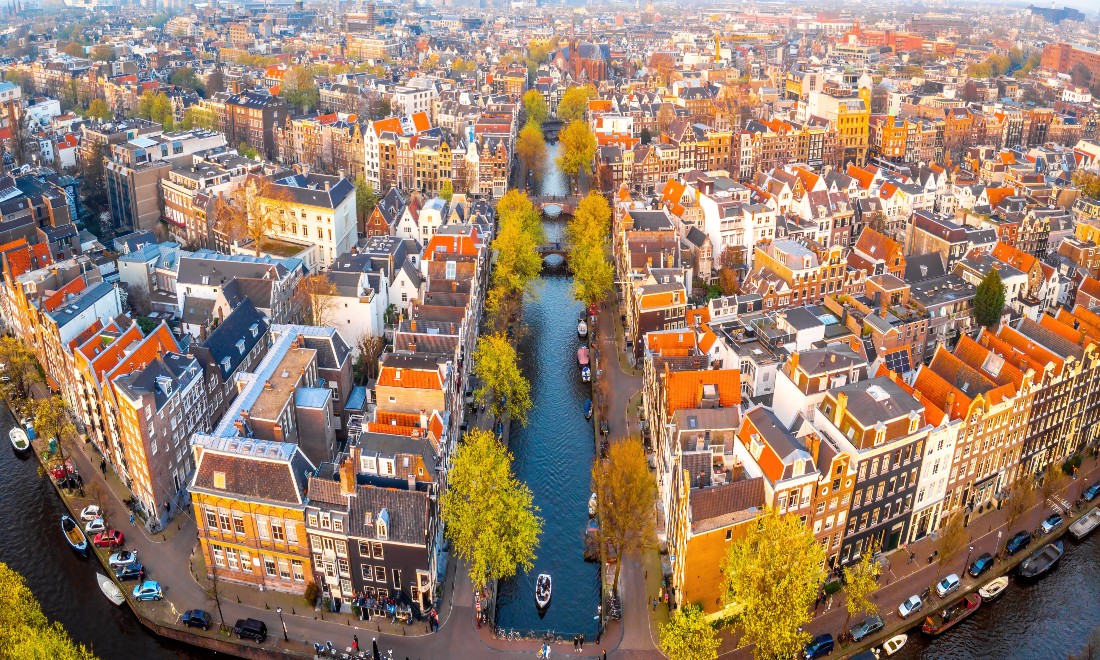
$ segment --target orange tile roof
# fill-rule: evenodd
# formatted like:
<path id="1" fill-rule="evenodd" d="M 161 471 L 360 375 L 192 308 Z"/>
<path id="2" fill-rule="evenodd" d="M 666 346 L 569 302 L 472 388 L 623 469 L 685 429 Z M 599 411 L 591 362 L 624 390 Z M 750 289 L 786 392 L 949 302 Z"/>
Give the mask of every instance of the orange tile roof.
<path id="1" fill-rule="evenodd" d="M 869 189 L 874 178 L 874 173 L 865 169 L 850 164 L 847 169 L 846 174 L 856 180 L 860 188 L 865 190 Z"/>
<path id="2" fill-rule="evenodd" d="M 113 380 L 114 375 L 125 375 L 148 364 L 161 354 L 171 352 L 180 352 L 180 347 L 166 324 L 162 322 L 146 337 L 137 343 L 136 347 L 127 355 L 123 355 L 116 366 L 107 372 L 107 378 Z"/>
<path id="3" fill-rule="evenodd" d="M 971 399 L 938 374 L 928 367 L 921 367 L 913 386 L 914 391 L 919 391 L 924 399 L 932 403 L 945 414 L 950 413 L 951 419 L 962 419 L 966 417 L 972 403 Z M 949 397 L 951 400 L 949 407 L 948 403 Z"/>
<path id="4" fill-rule="evenodd" d="M 640 299 L 640 305 L 641 309 L 646 310 L 657 309 L 674 305 L 673 296 L 673 292 L 645 293 L 643 289 Z"/>
<path id="5" fill-rule="evenodd" d="M 660 356 L 688 356 L 696 346 L 696 334 L 691 328 L 678 331 L 651 332 L 646 335 L 646 341 L 649 350 Z"/>
<path id="6" fill-rule="evenodd" d="M 104 340 L 100 337 L 94 337 L 81 347 L 81 351 L 89 360 L 97 380 L 101 380 L 104 374 L 114 369 L 125 354 L 125 350 L 133 344 L 142 340 L 142 334 L 140 328 L 135 324 L 129 327 L 123 334 L 104 346 Z M 96 347 L 100 348 L 99 353 L 95 352 Z"/>
<path id="7" fill-rule="evenodd" d="M 395 117 L 384 119 L 373 122 L 372 126 L 376 135 L 379 136 L 385 132 L 393 132 L 399 135 L 403 135 L 403 131 L 401 126 L 400 119 Z"/>
<path id="8" fill-rule="evenodd" d="M 412 369 L 398 369 L 394 367 L 383 367 L 376 385 L 412 389 L 443 390 L 443 381 L 438 371 L 433 370 L 429 371 Z M 397 371 L 401 371 L 401 378 L 397 378 Z"/>
<path id="9" fill-rule="evenodd" d="M 1043 373 L 1044 365 L 1030 356 L 1015 348 L 987 329 L 983 329 L 978 341 L 990 350 L 1005 359 L 1007 363 L 1012 364 L 1022 373 L 1029 369 L 1038 374 Z"/>
<path id="10" fill-rule="evenodd" d="M 911 395 L 920 403 L 925 407 L 925 417 L 928 422 L 934 426 L 939 426 L 945 416 L 944 411 L 933 402 L 921 391 L 909 385 L 897 374 L 886 367 L 884 363 L 880 365 L 875 377 L 889 377 L 896 384 L 905 391 Z"/>
<path id="11" fill-rule="evenodd" d="M 103 323 L 97 318 L 90 326 L 80 333 L 69 342 L 69 346 L 70 351 L 74 351 L 76 347 L 87 340 L 87 338 L 100 331 L 103 327 Z"/>
<path id="12" fill-rule="evenodd" d="M 1054 375 L 1060 374 L 1064 366 L 1064 360 L 1056 354 L 1033 341 L 1010 326 L 1002 325 L 996 336 L 1010 346 L 1026 355 L 1044 368 L 1049 363 L 1054 365 Z"/>
<path id="13" fill-rule="evenodd" d="M 1048 330 L 1079 346 L 1085 344 L 1087 335 L 1083 329 L 1073 327 L 1062 322 L 1046 314 L 1042 314 L 1039 320 L 1039 325 Z"/>
<path id="14" fill-rule="evenodd" d="M 739 405 L 741 401 L 740 372 L 735 369 L 723 369 L 725 370 L 675 371 L 667 373 L 665 384 L 667 407 L 670 414 L 676 410 L 697 408 L 702 400 L 704 385 L 717 385 L 720 404 L 724 407 Z"/>
<path id="15" fill-rule="evenodd" d="M 410 413 L 383 411 L 377 411 L 375 422 L 389 426 L 403 426 L 414 427 L 420 424 L 420 416 Z"/>
<path id="16" fill-rule="evenodd" d="M 419 133 L 429 130 L 431 127 L 431 123 L 426 113 L 420 112 L 412 115 L 411 118 L 415 131 Z"/>
<path id="17" fill-rule="evenodd" d="M 424 251 L 424 260 L 433 261 L 432 257 L 437 254 L 476 256 L 478 252 L 478 231 L 476 227 L 472 227 L 470 233 L 466 235 L 457 235 L 453 234 L 445 235 L 434 235 Z"/>
<path id="18" fill-rule="evenodd" d="M 84 290 L 86 285 L 83 278 L 78 277 L 63 286 L 50 296 L 43 300 L 42 305 L 46 311 L 51 312 L 61 306 L 65 301 L 67 295 L 72 294 L 74 295 Z"/>
<path id="19" fill-rule="evenodd" d="M 1004 187 L 991 187 L 986 189 L 986 195 L 991 207 L 995 208 L 1004 198 L 1015 194 L 1014 188 Z"/>
<path id="20" fill-rule="evenodd" d="M 675 178 L 670 178 L 663 187 L 661 201 L 662 205 L 667 204 L 679 204 L 681 198 L 686 190 L 686 186 Z"/>
<path id="21" fill-rule="evenodd" d="M 1090 276 L 1085 276 L 1084 278 L 1078 287 L 1078 293 L 1084 293 L 1094 299 L 1100 300 L 1100 281 L 1097 280 Z"/>
<path id="22" fill-rule="evenodd" d="M 1003 384 L 1010 383 L 1017 388 L 1021 386 L 1023 378 L 1023 372 L 1010 362 L 1006 361 L 1000 367 L 995 375 L 985 368 L 989 355 L 994 352 L 984 346 L 967 335 L 963 335 L 954 351 L 954 355 L 966 364 L 975 369 L 979 369 L 996 383 Z"/>

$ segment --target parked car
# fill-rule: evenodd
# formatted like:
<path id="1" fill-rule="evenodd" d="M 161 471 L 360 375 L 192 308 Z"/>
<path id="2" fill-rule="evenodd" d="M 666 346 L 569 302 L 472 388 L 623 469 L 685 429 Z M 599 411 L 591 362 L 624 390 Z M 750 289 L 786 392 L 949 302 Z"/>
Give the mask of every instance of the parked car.
<path id="1" fill-rule="evenodd" d="M 124 544 L 124 536 L 120 531 L 109 529 L 95 535 L 93 539 L 93 543 L 96 547 L 103 548 L 112 549 L 120 547 Z"/>
<path id="2" fill-rule="evenodd" d="M 989 553 L 984 553 L 973 561 L 970 566 L 968 572 L 971 577 L 978 577 L 987 571 L 993 566 L 994 560 L 993 556 Z"/>
<path id="3" fill-rule="evenodd" d="M 941 599 L 959 588 L 961 584 L 960 577 L 956 574 L 952 573 L 939 581 L 936 585 L 936 593 Z"/>
<path id="4" fill-rule="evenodd" d="M 142 564 L 138 562 L 134 562 L 120 567 L 115 571 L 115 578 L 120 581 L 140 580 L 144 580 L 145 574 L 144 568 Z"/>
<path id="5" fill-rule="evenodd" d="M 1083 496 L 1084 500 L 1090 502 L 1097 497 L 1100 493 L 1100 481 L 1099 483 L 1094 484 L 1084 491 Z"/>
<path id="6" fill-rule="evenodd" d="M 135 587 L 132 592 L 133 597 L 139 601 L 146 601 L 153 600 L 158 601 L 162 599 L 163 595 L 162 589 L 158 582 L 154 581 L 145 581 Z"/>
<path id="7" fill-rule="evenodd" d="M 182 616 L 181 619 L 184 624 L 189 627 L 196 627 L 204 630 L 208 630 L 212 621 L 211 615 L 206 611 L 198 609 L 187 610 Z"/>
<path id="8" fill-rule="evenodd" d="M 111 555 L 108 560 L 108 564 L 113 568 L 117 568 L 136 562 L 138 557 L 138 554 L 136 550 L 122 550 Z"/>
<path id="9" fill-rule="evenodd" d="M 1030 543 L 1032 539 L 1032 535 L 1026 531 L 1020 531 L 1011 537 L 1006 544 L 1005 549 L 1008 555 L 1013 555 L 1027 547 Z"/>
<path id="10" fill-rule="evenodd" d="M 1064 521 L 1063 517 L 1057 513 L 1053 513 L 1042 521 L 1040 525 L 1040 529 L 1043 534 L 1048 534 L 1050 533 L 1062 525 Z"/>
<path id="11" fill-rule="evenodd" d="M 923 603 L 921 598 L 917 595 L 913 595 L 908 598 L 898 606 L 898 613 L 903 619 L 923 608 Z"/>
<path id="12" fill-rule="evenodd" d="M 80 520 L 87 522 L 103 516 L 100 508 L 98 505 L 92 504 L 83 509 L 80 515 Z"/>
<path id="13" fill-rule="evenodd" d="M 240 639 L 249 638 L 261 643 L 266 639 L 267 629 L 265 623 L 261 621 L 249 618 L 250 619 L 239 619 L 234 626 L 234 634 Z"/>
<path id="14" fill-rule="evenodd" d="M 84 530 L 86 534 L 96 534 L 100 532 L 106 531 L 107 527 L 104 518 L 98 517 L 86 523 Z"/>
<path id="15" fill-rule="evenodd" d="M 812 660 L 829 655 L 834 650 L 835 642 L 833 636 L 829 633 L 824 633 L 816 637 L 806 645 L 803 656 L 805 660 Z"/>
<path id="16" fill-rule="evenodd" d="M 850 633 L 853 641 L 860 641 L 882 630 L 884 626 L 884 621 L 879 615 L 873 615 L 868 617 L 862 622 L 851 629 Z"/>

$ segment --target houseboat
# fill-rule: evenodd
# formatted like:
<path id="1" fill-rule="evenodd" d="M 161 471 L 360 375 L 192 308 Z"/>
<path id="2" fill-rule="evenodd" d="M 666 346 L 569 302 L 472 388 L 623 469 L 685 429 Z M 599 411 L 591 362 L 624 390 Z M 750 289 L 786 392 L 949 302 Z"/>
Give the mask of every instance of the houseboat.
<path id="1" fill-rule="evenodd" d="M 938 636 L 974 613 L 981 606 L 982 598 L 978 593 L 970 593 L 963 600 L 948 607 L 942 611 L 927 617 L 922 627 L 922 632 L 931 636 Z"/>

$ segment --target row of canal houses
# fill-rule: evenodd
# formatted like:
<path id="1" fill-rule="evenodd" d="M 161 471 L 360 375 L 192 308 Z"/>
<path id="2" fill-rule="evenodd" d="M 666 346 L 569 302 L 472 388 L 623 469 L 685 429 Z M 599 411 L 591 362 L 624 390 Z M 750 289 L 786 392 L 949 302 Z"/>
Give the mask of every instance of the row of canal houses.
<path id="1" fill-rule="evenodd" d="M 916 347 L 901 341 L 869 341 L 836 303 L 766 308 L 755 293 L 716 299 L 697 309 L 675 304 L 690 294 L 683 283 L 691 279 L 690 245 L 676 241 L 675 219 L 664 209 L 646 209 L 622 193 L 616 201 L 616 253 L 629 337 L 635 335 L 643 373 L 643 438 L 654 453 L 659 496 L 657 521 L 663 566 L 676 604 L 695 603 L 717 617 L 726 607 L 720 591 L 722 558 L 750 521 L 767 506 L 801 518 L 825 550 L 829 567 L 844 566 L 872 546 L 889 551 L 933 533 L 949 515 L 962 515 L 967 522 L 998 506 L 1022 479 L 1038 479 L 1096 438 L 1100 417 L 1100 314 L 1077 304 L 961 335 L 951 351 L 941 342 Z M 646 309 L 661 309 L 647 324 Z"/>
<path id="2" fill-rule="evenodd" d="M 491 224 L 446 224 L 428 241 L 419 264 L 424 283 L 421 295 L 392 327 L 392 345 L 380 356 L 376 378 L 365 387 L 351 385 L 351 351 L 332 328 L 273 324 L 268 331 L 267 349 L 259 362 L 233 377 L 239 392 L 212 431 L 191 436 L 196 466 L 190 490 L 208 575 L 265 589 L 303 593 L 312 581 L 333 609 L 347 611 L 364 596 L 379 604 L 389 598 L 420 613 L 429 607 L 446 565 L 441 561 L 442 533 L 436 506 L 465 413 L 464 398 L 488 274 Z M 238 344 L 232 335 L 218 344 L 232 348 Z M 232 321 L 233 314 L 214 333 Z"/>

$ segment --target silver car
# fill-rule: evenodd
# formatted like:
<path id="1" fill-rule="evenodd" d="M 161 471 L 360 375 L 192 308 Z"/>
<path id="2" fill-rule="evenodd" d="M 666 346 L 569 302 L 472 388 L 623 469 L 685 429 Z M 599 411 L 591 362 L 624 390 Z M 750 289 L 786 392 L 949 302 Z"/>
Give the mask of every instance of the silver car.
<path id="1" fill-rule="evenodd" d="M 898 606 L 898 613 L 903 619 L 918 611 L 923 607 L 923 603 L 920 597 L 916 595 L 912 595 Z"/>

